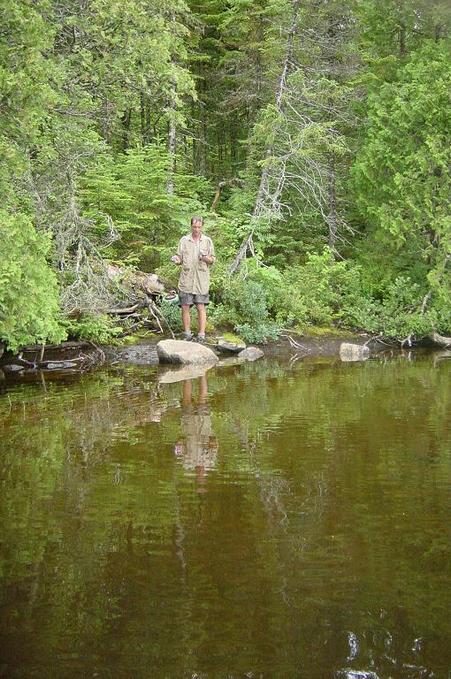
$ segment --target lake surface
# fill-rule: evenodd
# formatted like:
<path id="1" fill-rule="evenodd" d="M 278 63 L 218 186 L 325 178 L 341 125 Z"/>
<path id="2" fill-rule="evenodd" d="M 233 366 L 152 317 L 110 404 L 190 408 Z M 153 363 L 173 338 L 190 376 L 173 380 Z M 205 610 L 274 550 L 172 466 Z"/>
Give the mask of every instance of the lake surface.
<path id="1" fill-rule="evenodd" d="M 17 678 L 256 678 L 447 678 L 451 676 L 450 536 L 451 510 L 450 362 L 435 355 L 413 354 L 346 364 L 330 358 L 305 361 L 270 360 L 209 370 L 206 377 L 172 384 L 154 367 L 115 367 L 69 378 L 3 386 L 0 395 L 1 438 L 0 449 L 1 495 L 0 677 Z"/>

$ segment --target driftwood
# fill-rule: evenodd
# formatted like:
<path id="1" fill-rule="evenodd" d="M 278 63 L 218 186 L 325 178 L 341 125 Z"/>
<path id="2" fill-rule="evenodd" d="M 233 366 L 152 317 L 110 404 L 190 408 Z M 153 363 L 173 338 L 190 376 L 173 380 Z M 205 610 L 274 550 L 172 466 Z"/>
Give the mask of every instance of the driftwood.
<path id="1" fill-rule="evenodd" d="M 107 312 L 108 314 L 113 315 L 133 314 L 137 309 L 144 306 L 144 303 L 140 304 L 141 303 L 137 303 L 133 305 L 128 307 L 122 308 L 117 308 L 109 309 Z"/>
<path id="2" fill-rule="evenodd" d="M 135 292 L 142 292 L 149 296 L 154 295 L 159 295 L 165 293 L 165 287 L 163 283 L 156 274 L 143 272 L 138 270 L 128 269 L 110 263 L 107 268 L 107 275 L 110 281 L 119 283 L 124 288 Z"/>
<path id="3" fill-rule="evenodd" d="M 76 369 L 78 371 L 87 370 L 94 366 L 104 364 L 106 357 L 102 349 L 92 342 L 88 341 L 81 343 L 64 343 L 51 346 L 64 356 L 66 352 L 59 350 L 68 348 L 67 345 L 71 345 L 71 349 L 78 349 L 78 355 L 67 357 L 57 356 L 51 359 L 43 360 L 41 351 L 35 352 L 35 357 L 31 360 L 23 357 L 23 352 L 32 353 L 28 348 L 21 351 L 8 363 L 3 366 L 6 371 L 13 372 L 25 369 L 37 371 Z M 81 346 L 90 348 L 89 353 L 85 353 L 80 350 Z"/>
<path id="4" fill-rule="evenodd" d="M 164 284 L 155 273 L 148 273 L 137 270 L 127 269 L 112 264 L 108 266 L 108 276 L 111 281 L 117 283 L 128 296 L 128 306 L 109 308 L 107 314 L 120 317 L 120 321 L 131 320 L 135 321 L 127 331 L 134 331 L 142 327 L 151 327 L 164 334 L 163 326 L 167 327 L 172 337 L 174 337 L 173 332 L 156 303 L 166 292 Z"/>
<path id="5" fill-rule="evenodd" d="M 451 337 L 449 337 L 443 336 L 435 332 L 434 332 L 429 335 L 429 339 L 435 344 L 441 347 L 446 348 L 451 347 Z"/>

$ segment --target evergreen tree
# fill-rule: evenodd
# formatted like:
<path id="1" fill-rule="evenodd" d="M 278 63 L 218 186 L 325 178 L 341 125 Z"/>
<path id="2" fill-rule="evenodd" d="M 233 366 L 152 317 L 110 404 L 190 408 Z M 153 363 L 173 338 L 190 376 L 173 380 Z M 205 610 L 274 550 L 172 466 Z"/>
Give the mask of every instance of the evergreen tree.
<path id="1" fill-rule="evenodd" d="M 0 261 L 0 339 L 13 351 L 23 345 L 36 342 L 44 343 L 48 340 L 58 342 L 65 338 L 65 331 L 58 322 L 59 310 L 59 298 L 56 276 L 47 263 L 47 257 L 50 245 L 49 238 L 37 232 L 27 216 L 22 214 L 9 215 L 5 210 L 0 210 L 0 237 L 2 244 L 2 257 Z"/>
<path id="2" fill-rule="evenodd" d="M 401 272 L 420 285 L 424 295 L 424 306 L 432 294 L 444 311 L 445 298 L 449 300 L 449 274 L 446 270 L 451 250 L 451 229 L 449 203 L 450 189 L 448 169 L 451 161 L 449 131 L 451 127 L 450 108 L 451 81 L 449 67 L 449 50 L 447 45 L 430 42 L 414 53 L 408 61 L 398 69 L 396 79 L 384 85 L 370 97 L 365 138 L 353 169 L 354 185 L 360 212 L 367 226 L 364 239 L 373 243 L 369 250 L 375 255 L 377 250 L 387 256 L 385 270 L 379 275 L 394 277 Z M 422 308 L 422 299 L 417 299 L 417 306 Z"/>

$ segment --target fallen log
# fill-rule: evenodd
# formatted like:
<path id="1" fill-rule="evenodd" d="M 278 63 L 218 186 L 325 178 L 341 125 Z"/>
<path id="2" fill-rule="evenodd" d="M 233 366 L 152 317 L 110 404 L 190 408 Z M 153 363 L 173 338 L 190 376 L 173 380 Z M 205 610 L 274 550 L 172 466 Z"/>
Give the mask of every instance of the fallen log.
<path id="1" fill-rule="evenodd" d="M 137 303 L 133 305 L 128 307 L 122 308 L 115 308 L 107 310 L 107 313 L 111 315 L 117 315 L 130 314 L 136 311 L 139 307 L 144 307 L 144 303 Z"/>
<path id="2" fill-rule="evenodd" d="M 435 344 L 441 347 L 446 348 L 450 347 L 451 345 L 451 337 L 449 337 L 443 336 L 435 332 L 434 332 L 429 335 L 429 339 Z"/>

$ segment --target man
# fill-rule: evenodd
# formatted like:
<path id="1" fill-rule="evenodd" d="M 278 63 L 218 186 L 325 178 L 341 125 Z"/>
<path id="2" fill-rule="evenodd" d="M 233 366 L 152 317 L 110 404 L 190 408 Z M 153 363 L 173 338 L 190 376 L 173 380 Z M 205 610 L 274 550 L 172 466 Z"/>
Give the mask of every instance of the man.
<path id="1" fill-rule="evenodd" d="M 202 233 L 203 223 L 203 217 L 194 216 L 191 220 L 191 234 L 184 236 L 180 239 L 176 255 L 171 258 L 173 262 L 182 267 L 179 280 L 178 291 L 184 331 L 182 336 L 188 341 L 193 339 L 190 327 L 190 307 L 196 305 L 199 325 L 197 341 L 201 343 L 205 342 L 206 317 L 206 306 L 209 302 L 209 267 L 215 262 L 214 247 L 212 241 L 209 237 Z"/>

